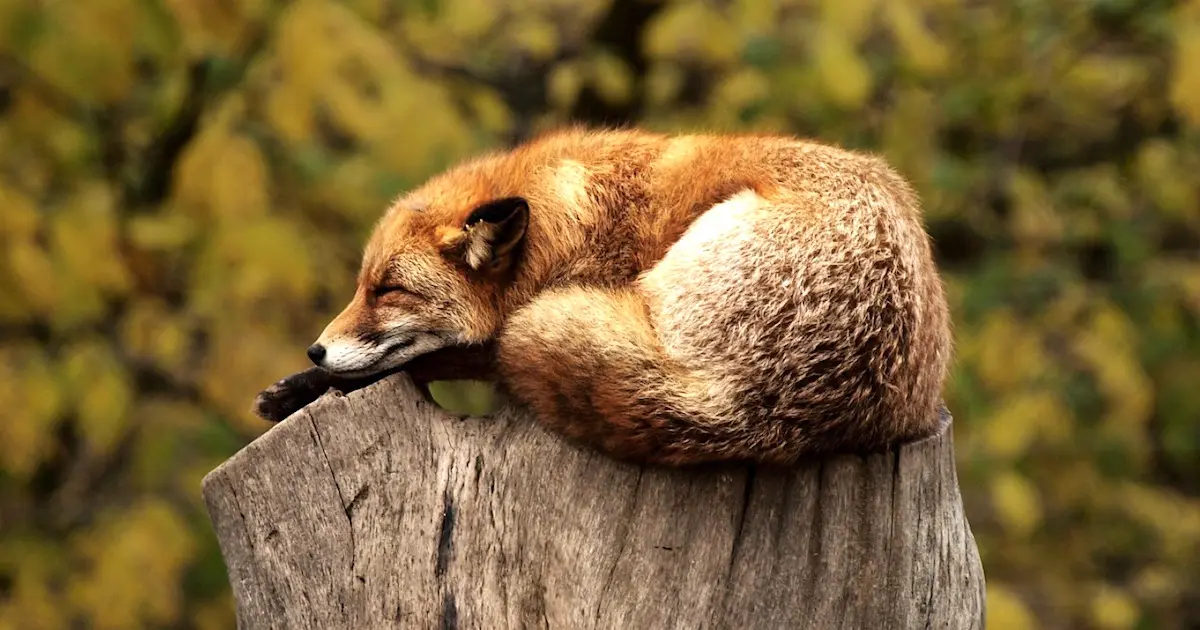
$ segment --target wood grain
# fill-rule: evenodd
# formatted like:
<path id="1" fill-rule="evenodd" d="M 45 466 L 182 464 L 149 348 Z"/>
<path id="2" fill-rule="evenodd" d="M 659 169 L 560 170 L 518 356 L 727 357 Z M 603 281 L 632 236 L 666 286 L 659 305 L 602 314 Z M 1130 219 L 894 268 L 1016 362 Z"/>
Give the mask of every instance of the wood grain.
<path id="1" fill-rule="evenodd" d="M 406 375 L 398 374 L 346 396 L 327 395 L 268 431 L 206 477 L 202 486 L 230 576 L 242 628 L 983 628 L 984 579 L 977 549 L 963 511 L 955 470 L 950 416 L 944 413 L 940 434 L 885 454 L 837 457 L 785 470 L 736 466 L 683 469 L 643 467 L 614 461 L 548 433 L 515 410 L 490 419 L 453 419 L 423 400 Z"/>

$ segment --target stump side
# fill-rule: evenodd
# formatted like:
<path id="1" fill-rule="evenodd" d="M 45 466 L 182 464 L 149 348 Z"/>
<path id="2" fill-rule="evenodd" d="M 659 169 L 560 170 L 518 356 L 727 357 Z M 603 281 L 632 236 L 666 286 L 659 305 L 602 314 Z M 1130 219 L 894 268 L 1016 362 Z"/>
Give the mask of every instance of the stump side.
<path id="1" fill-rule="evenodd" d="M 527 628 L 719 628 L 778 627 L 983 628 L 984 579 L 977 548 L 964 514 L 955 469 L 950 416 L 944 413 L 939 434 L 890 452 L 865 457 L 839 456 L 783 470 L 736 466 L 677 469 L 645 467 L 619 462 L 561 439 L 512 409 L 490 419 L 454 419 L 425 401 L 402 373 L 346 396 L 326 396 L 264 434 L 204 478 L 204 494 L 228 570 L 241 628 L 371 628 L 404 627 Z"/>

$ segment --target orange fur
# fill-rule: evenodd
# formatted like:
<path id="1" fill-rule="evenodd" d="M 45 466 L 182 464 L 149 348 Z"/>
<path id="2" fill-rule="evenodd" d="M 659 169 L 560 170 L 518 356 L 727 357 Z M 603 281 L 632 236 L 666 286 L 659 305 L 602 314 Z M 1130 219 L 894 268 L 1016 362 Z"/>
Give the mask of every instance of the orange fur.
<path id="1" fill-rule="evenodd" d="M 951 352 L 950 324 L 941 282 L 934 265 L 917 198 L 907 183 L 877 157 L 789 137 L 740 135 L 667 136 L 633 130 L 605 131 L 570 129 L 543 136 L 510 151 L 485 155 L 455 167 L 399 199 L 380 221 L 367 245 L 355 300 L 325 330 L 319 344 L 366 343 L 373 339 L 418 338 L 376 363 L 359 365 L 377 346 L 336 355 L 348 374 L 391 368 L 447 344 L 497 343 L 497 371 L 505 388 L 548 426 L 619 457 L 676 464 L 739 458 L 784 464 L 807 454 L 879 449 L 932 432 Z M 379 286 L 400 287 L 405 290 L 376 295 Z"/>

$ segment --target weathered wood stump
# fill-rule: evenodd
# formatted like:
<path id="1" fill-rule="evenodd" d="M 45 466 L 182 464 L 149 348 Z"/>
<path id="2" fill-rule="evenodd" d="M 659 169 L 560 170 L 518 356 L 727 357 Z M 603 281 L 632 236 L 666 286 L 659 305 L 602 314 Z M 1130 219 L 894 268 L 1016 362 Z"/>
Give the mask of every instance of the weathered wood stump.
<path id="1" fill-rule="evenodd" d="M 881 455 L 837 457 L 787 470 L 736 466 L 670 470 L 625 464 L 569 443 L 513 411 L 490 419 L 456 419 L 423 401 L 407 376 L 397 375 L 346 396 L 327 395 L 261 436 L 205 478 L 204 493 L 230 576 L 241 628 L 873 628 L 981 628 L 984 615 L 984 579 L 978 552 L 963 511 L 956 476 L 949 414 L 943 414 L 940 434 Z"/>

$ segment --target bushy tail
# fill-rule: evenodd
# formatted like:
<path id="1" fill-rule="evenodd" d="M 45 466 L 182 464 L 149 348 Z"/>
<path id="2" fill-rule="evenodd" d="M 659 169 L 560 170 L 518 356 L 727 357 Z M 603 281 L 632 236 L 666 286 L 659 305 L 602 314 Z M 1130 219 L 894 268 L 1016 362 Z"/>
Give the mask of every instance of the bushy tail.
<path id="1" fill-rule="evenodd" d="M 653 326 L 648 306 L 635 289 L 572 288 L 545 293 L 512 317 L 499 339 L 497 368 L 512 396 L 532 409 L 540 421 L 555 431 L 598 448 L 617 458 L 673 465 L 732 460 L 787 461 L 794 458 L 795 438 L 782 435 L 763 425 L 751 426 L 731 402 L 724 402 L 703 374 L 691 373 L 665 357 Z"/>

